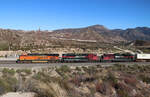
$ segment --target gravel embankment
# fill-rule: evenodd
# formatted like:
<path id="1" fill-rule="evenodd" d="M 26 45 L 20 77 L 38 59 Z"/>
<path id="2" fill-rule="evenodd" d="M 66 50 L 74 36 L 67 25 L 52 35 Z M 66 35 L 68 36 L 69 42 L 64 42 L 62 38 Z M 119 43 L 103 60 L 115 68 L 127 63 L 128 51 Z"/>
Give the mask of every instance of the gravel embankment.
<path id="1" fill-rule="evenodd" d="M 35 97 L 35 93 L 25 93 L 15 92 L 17 93 L 12 92 L 10 93 L 8 93 L 2 96 L 0 96 L 1 97 Z"/>

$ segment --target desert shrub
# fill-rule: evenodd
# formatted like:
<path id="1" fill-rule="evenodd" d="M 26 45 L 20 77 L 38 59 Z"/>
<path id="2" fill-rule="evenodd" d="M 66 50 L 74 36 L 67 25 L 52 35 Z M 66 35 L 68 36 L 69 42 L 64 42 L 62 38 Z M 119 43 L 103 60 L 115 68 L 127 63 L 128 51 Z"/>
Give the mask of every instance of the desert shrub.
<path id="1" fill-rule="evenodd" d="M 64 72 L 62 73 L 70 72 L 70 68 L 66 65 L 62 65 L 60 68 L 56 68 L 56 72 L 59 73 Z"/>
<path id="2" fill-rule="evenodd" d="M 57 67 L 56 71 L 62 78 L 66 79 L 67 78 L 64 72 L 63 72 L 59 69 Z"/>
<path id="3" fill-rule="evenodd" d="M 23 71 L 27 74 L 31 74 L 32 73 L 30 69 L 24 69 Z"/>
<path id="4" fill-rule="evenodd" d="M 17 79 L 14 77 L 7 77 L 3 79 L 7 82 L 7 83 L 11 85 L 15 85 L 17 83 Z"/>
<path id="5" fill-rule="evenodd" d="M 96 65 L 97 68 L 102 68 L 102 66 L 100 65 Z"/>
<path id="6" fill-rule="evenodd" d="M 88 69 L 88 67 L 82 66 L 82 69 L 85 71 L 89 70 Z"/>
<path id="7" fill-rule="evenodd" d="M 76 74 L 80 75 L 84 75 L 85 73 L 81 71 L 77 71 L 79 72 L 76 72 Z"/>
<path id="8" fill-rule="evenodd" d="M 32 73 L 30 69 L 19 69 L 15 72 L 19 73 L 23 72 L 27 74 L 28 75 Z"/>
<path id="9" fill-rule="evenodd" d="M 149 84 L 150 82 L 150 77 L 146 76 L 143 74 L 138 76 L 140 77 L 139 78 L 144 82 L 145 82 Z"/>
<path id="10" fill-rule="evenodd" d="M 84 80 L 82 79 L 84 82 L 92 82 L 96 80 L 96 78 L 92 76 L 88 77 L 85 77 Z"/>
<path id="11" fill-rule="evenodd" d="M 103 78 L 105 79 L 102 80 L 111 82 L 112 86 L 116 84 L 118 81 L 118 80 L 114 75 L 113 73 L 109 72 L 107 76 Z"/>
<path id="12" fill-rule="evenodd" d="M 130 97 L 128 93 L 128 92 L 125 91 L 121 89 L 117 90 L 118 97 Z"/>
<path id="13" fill-rule="evenodd" d="M 96 92 L 98 92 L 104 95 L 112 95 L 112 88 L 111 90 L 112 86 L 107 82 L 100 82 L 102 83 L 98 82 L 97 82 L 95 86 L 96 90 Z"/>
<path id="14" fill-rule="evenodd" d="M 54 93 L 55 92 L 48 89 L 43 89 L 35 88 L 35 87 L 31 89 L 33 90 L 30 90 L 38 95 L 35 97 L 56 97 L 56 94 Z"/>
<path id="15" fill-rule="evenodd" d="M 0 43 L 0 50 L 8 50 L 9 49 L 9 45 L 6 43 Z"/>
<path id="16" fill-rule="evenodd" d="M 114 64 L 113 69 L 121 71 L 125 69 L 127 67 L 125 65 L 121 64 Z"/>
<path id="17" fill-rule="evenodd" d="M 135 71 L 141 68 L 138 67 L 140 66 L 134 65 L 129 65 L 128 67 L 130 71 Z"/>
<path id="18" fill-rule="evenodd" d="M 96 91 L 101 93 L 102 94 L 106 94 L 106 88 L 107 88 L 105 83 L 101 83 L 97 82 L 95 86 L 96 87 Z"/>
<path id="19" fill-rule="evenodd" d="M 16 90 L 17 79 L 13 77 L 6 77 L 4 78 L 0 78 L 0 94 L 6 93 L 9 92 L 15 92 Z"/>
<path id="20" fill-rule="evenodd" d="M 124 83 L 118 82 L 120 83 L 115 84 L 115 86 L 114 87 L 119 95 L 119 97 L 129 97 L 128 94 L 132 89 Z"/>
<path id="21" fill-rule="evenodd" d="M 67 84 L 70 82 L 66 80 L 59 80 L 59 82 L 58 82 L 61 88 L 66 89 L 64 90 L 69 91 L 71 88 L 70 84 Z"/>
<path id="22" fill-rule="evenodd" d="M 97 68 L 93 66 L 91 66 L 85 71 L 89 74 L 92 75 L 97 73 Z"/>
<path id="23" fill-rule="evenodd" d="M 39 72 L 33 76 L 34 79 L 45 82 L 45 83 L 49 83 L 49 82 L 53 81 L 51 77 L 47 74 L 46 74 L 43 72 Z"/>
<path id="24" fill-rule="evenodd" d="M 147 68 L 146 66 L 140 66 L 139 71 L 142 72 L 146 72 Z"/>
<path id="25" fill-rule="evenodd" d="M 133 97 L 145 97 L 139 94 L 137 94 Z"/>
<path id="26" fill-rule="evenodd" d="M 23 72 L 27 74 L 31 74 L 32 73 L 30 69 L 19 69 L 15 72 L 19 73 Z"/>
<path id="27" fill-rule="evenodd" d="M 36 73 L 33 77 L 34 79 L 39 80 L 42 78 L 43 73 L 41 72 Z"/>
<path id="28" fill-rule="evenodd" d="M 13 76 L 15 74 L 15 70 L 13 69 L 4 68 L 2 71 L 3 75 L 9 75 Z"/>
<path id="29" fill-rule="evenodd" d="M 130 97 L 129 94 L 128 94 L 131 89 L 124 84 L 122 83 L 119 83 L 115 84 L 114 88 L 116 89 L 118 96 L 119 97 Z"/>
<path id="30" fill-rule="evenodd" d="M 130 85 L 135 86 L 137 82 L 136 78 L 135 78 L 131 76 L 132 77 L 125 77 L 124 80 L 125 83 Z"/>
<path id="31" fill-rule="evenodd" d="M 77 72 L 78 71 L 81 71 L 81 68 L 80 67 L 76 67 Z"/>
<path id="32" fill-rule="evenodd" d="M 30 85 L 27 89 L 31 92 L 33 92 L 37 94 L 37 96 L 35 97 L 58 97 L 56 91 L 55 91 L 53 86 L 49 83 L 52 83 L 47 81 L 46 82 L 43 80 L 47 79 L 44 77 L 46 77 L 44 73 L 43 75 L 40 71 L 39 74 L 41 77 L 40 78 L 42 79 L 37 80 L 33 80 L 28 84 Z"/>
<path id="33" fill-rule="evenodd" d="M 96 67 L 94 66 L 90 66 L 88 67 L 82 66 L 83 71 L 84 71 L 90 75 L 96 74 L 98 71 Z"/>
<path id="34" fill-rule="evenodd" d="M 2 79 L 0 79 L 0 93 L 1 95 L 5 93 L 10 91 L 10 86 L 8 86 L 8 84 Z"/>
<path id="35" fill-rule="evenodd" d="M 80 82 L 82 81 L 81 77 L 77 75 L 75 75 L 71 80 L 71 82 L 75 84 L 76 86 L 80 86 Z"/>

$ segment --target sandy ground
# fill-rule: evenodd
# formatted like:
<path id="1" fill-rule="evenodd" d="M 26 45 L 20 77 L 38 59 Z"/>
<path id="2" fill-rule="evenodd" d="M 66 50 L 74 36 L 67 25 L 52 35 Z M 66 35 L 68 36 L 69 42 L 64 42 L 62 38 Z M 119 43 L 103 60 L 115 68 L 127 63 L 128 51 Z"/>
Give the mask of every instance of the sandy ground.
<path id="1" fill-rule="evenodd" d="M 29 93 L 31 92 L 27 93 L 18 93 L 20 92 L 15 93 L 11 92 L 12 93 L 8 93 L 4 95 L 0 96 L 1 97 L 35 97 L 35 93 Z"/>

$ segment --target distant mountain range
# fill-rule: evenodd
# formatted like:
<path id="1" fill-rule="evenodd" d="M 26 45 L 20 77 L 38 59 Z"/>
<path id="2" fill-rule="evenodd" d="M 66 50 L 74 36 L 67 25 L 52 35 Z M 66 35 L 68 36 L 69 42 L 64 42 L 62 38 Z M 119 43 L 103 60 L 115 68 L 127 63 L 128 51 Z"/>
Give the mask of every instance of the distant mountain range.
<path id="1" fill-rule="evenodd" d="M 67 41 L 72 40 L 70 41 L 88 42 L 98 42 L 107 43 L 126 42 L 138 40 L 150 41 L 150 28 L 146 27 L 144 27 L 130 28 L 125 30 L 119 29 L 114 29 L 112 30 L 107 28 L 102 25 L 92 25 L 94 26 L 90 26 L 82 28 L 68 29 L 63 29 L 51 31 L 52 32 L 46 31 L 30 31 L 16 30 L 4 29 L 0 29 L 0 44 L 2 44 L 6 43 L 10 45 L 28 46 L 35 45 L 53 45 L 56 43 L 57 45 L 59 40 L 59 44 L 62 41 Z"/>
<path id="2" fill-rule="evenodd" d="M 56 30 L 52 32 L 55 33 L 59 33 L 63 34 L 67 38 L 71 39 L 73 38 L 77 39 L 92 40 L 96 40 L 102 42 L 111 42 L 126 41 L 143 40 L 149 41 L 150 39 L 150 28 L 146 27 L 142 27 L 132 28 L 124 30 L 120 29 L 114 29 L 112 30 L 108 29 L 102 25 L 92 25 L 94 26 L 84 27 L 86 28 L 72 29 L 68 29 Z"/>

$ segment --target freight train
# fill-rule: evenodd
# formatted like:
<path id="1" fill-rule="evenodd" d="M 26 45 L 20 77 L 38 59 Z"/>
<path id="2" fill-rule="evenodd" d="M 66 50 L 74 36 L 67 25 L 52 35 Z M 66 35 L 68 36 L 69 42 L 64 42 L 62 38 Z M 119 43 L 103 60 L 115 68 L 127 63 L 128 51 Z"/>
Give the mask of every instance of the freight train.
<path id="1" fill-rule="evenodd" d="M 104 54 L 99 56 L 95 54 L 80 54 L 82 53 L 78 54 L 72 53 L 68 53 L 66 54 L 61 54 L 63 55 L 57 54 L 34 54 L 20 55 L 18 60 L 15 62 L 20 63 L 55 63 L 59 62 L 63 63 L 80 62 L 132 62 L 139 61 L 137 62 L 142 61 L 142 62 L 145 61 L 150 61 L 150 54 L 132 54 L 128 53 L 118 54 L 120 53 L 112 54 Z"/>

